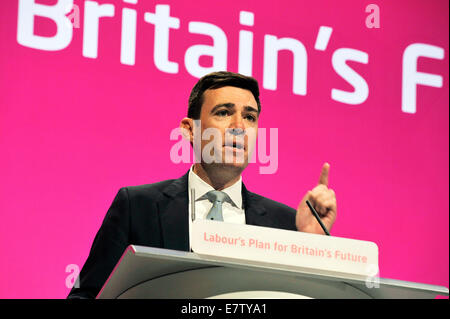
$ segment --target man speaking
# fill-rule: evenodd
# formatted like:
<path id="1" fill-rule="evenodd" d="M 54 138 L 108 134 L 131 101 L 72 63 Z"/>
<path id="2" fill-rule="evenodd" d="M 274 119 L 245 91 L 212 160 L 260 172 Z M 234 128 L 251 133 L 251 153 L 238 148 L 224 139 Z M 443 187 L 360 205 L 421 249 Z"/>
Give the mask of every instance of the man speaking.
<path id="1" fill-rule="evenodd" d="M 335 220 L 337 212 L 336 197 L 334 191 L 328 188 L 329 163 L 325 163 L 321 171 L 318 184 L 304 195 L 296 210 L 285 205 L 248 191 L 242 181 L 242 172 L 246 168 L 255 145 L 258 122 L 261 111 L 258 82 L 253 78 L 230 72 L 215 72 L 202 77 L 192 89 L 189 100 L 188 116 L 180 121 L 180 127 L 193 146 L 197 161 L 182 178 L 151 184 L 121 188 L 110 207 L 92 245 L 88 258 L 80 273 L 77 286 L 72 289 L 68 298 L 95 298 L 127 246 L 138 245 L 186 251 L 190 251 L 189 232 L 191 218 L 189 209 L 191 201 L 195 201 L 195 218 L 237 223 L 322 234 L 324 231 L 306 204 L 307 199 L 319 214 L 325 227 L 330 230 Z M 210 136 L 215 138 L 205 139 L 197 137 Z M 195 198 L 190 198 L 191 190 L 193 190 Z"/>

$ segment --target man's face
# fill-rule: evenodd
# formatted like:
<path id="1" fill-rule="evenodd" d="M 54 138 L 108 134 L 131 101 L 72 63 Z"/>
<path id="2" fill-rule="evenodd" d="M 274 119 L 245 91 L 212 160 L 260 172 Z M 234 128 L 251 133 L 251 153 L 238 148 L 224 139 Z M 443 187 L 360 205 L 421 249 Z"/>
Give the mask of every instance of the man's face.
<path id="1" fill-rule="evenodd" d="M 252 93 L 248 90 L 230 86 L 220 88 L 207 90 L 203 93 L 203 103 L 200 116 L 202 138 L 201 142 L 202 158 L 202 164 L 207 161 L 206 157 L 210 156 L 214 163 L 220 162 L 222 167 L 230 167 L 242 170 L 248 165 L 249 158 L 254 150 L 258 125 L 258 108 L 257 103 Z"/>

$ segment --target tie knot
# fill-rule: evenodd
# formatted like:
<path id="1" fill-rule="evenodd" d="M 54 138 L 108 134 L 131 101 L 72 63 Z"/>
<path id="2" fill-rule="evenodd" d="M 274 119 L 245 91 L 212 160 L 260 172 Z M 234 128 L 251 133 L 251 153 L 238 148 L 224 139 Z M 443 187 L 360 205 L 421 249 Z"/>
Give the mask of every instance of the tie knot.
<path id="1" fill-rule="evenodd" d="M 213 203 L 216 202 L 222 202 L 222 203 L 228 199 L 228 195 L 225 192 L 215 190 L 208 192 L 206 195 L 209 201 Z"/>

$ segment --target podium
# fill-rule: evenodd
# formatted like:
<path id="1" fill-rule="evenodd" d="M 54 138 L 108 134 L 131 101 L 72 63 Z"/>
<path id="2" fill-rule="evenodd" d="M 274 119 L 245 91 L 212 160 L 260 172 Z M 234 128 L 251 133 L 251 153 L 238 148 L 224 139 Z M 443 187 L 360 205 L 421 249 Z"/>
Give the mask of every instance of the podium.
<path id="1" fill-rule="evenodd" d="M 220 257 L 199 255 L 195 253 L 130 245 L 125 251 L 98 295 L 99 299 L 128 298 L 143 299 L 147 298 L 182 299 L 225 298 L 230 299 L 237 298 L 241 299 L 254 298 L 264 299 L 277 298 L 287 299 L 294 298 L 316 298 L 327 299 L 360 298 L 364 299 L 381 298 L 412 298 L 417 299 L 434 298 L 438 295 L 449 296 L 449 291 L 446 287 L 381 278 L 366 278 L 344 274 L 339 274 L 311 269 L 303 269 L 296 267 Z"/>

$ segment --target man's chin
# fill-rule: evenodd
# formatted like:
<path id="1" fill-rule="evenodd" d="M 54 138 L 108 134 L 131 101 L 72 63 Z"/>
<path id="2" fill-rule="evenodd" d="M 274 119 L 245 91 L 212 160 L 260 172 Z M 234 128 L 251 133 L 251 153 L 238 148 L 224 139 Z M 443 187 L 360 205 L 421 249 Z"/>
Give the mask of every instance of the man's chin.
<path id="1" fill-rule="evenodd" d="M 234 173 L 241 172 L 248 166 L 248 154 L 246 150 L 242 149 L 238 149 L 223 147 L 220 153 L 210 154 L 210 158 L 202 158 L 202 166 L 207 166 L 211 168 L 225 170 L 229 172 L 233 171 Z"/>
<path id="2" fill-rule="evenodd" d="M 221 162 L 217 162 L 209 164 L 212 167 L 214 167 L 222 169 L 228 171 L 242 172 L 248 165 L 248 162 L 244 162 L 234 161 L 233 162 L 229 161 L 225 161 Z"/>
<path id="3" fill-rule="evenodd" d="M 248 165 L 248 163 L 226 163 L 226 162 L 222 164 L 224 168 L 234 169 L 239 170 L 244 170 Z"/>

